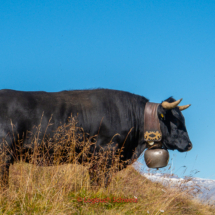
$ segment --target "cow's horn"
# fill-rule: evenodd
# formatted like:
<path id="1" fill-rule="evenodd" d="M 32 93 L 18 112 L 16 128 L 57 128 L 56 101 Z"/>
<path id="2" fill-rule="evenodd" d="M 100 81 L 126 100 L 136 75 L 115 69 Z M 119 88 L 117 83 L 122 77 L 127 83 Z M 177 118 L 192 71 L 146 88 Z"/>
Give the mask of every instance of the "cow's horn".
<path id="1" fill-rule="evenodd" d="M 188 105 L 178 106 L 180 111 L 182 111 L 186 109 L 192 105 L 190 104 Z"/>
<path id="2" fill-rule="evenodd" d="M 182 99 L 175 101 L 171 103 L 170 103 L 166 101 L 162 102 L 162 104 L 161 104 L 163 108 L 167 109 L 171 109 L 176 107 L 182 100 Z"/>

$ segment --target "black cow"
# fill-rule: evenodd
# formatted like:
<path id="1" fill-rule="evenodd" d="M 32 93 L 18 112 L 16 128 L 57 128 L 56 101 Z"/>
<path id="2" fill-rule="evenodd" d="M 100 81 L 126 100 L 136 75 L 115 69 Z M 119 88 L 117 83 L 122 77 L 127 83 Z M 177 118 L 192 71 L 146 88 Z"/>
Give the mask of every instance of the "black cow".
<path id="1" fill-rule="evenodd" d="M 27 149 L 31 148 L 33 143 L 27 138 L 26 131 L 33 131 L 35 125 L 41 124 L 39 140 L 43 138 L 45 132 L 51 136 L 54 130 L 56 130 L 62 123 L 66 123 L 71 114 L 77 116 L 78 126 L 83 128 L 83 130 L 91 136 L 97 135 L 96 144 L 96 150 L 92 148 L 92 154 L 101 147 L 104 149 L 111 140 L 119 150 L 123 145 L 122 160 L 130 160 L 130 163 L 140 156 L 146 147 L 143 134 L 144 126 L 144 108 L 148 100 L 144 97 L 121 91 L 104 89 L 96 89 L 94 90 L 85 90 L 63 91 L 54 93 L 42 92 L 26 92 L 10 90 L 0 90 L 0 149 L 7 148 L 9 149 L 6 157 L 0 154 L 3 164 L 0 168 L 0 180 L 3 179 L 3 175 L 6 176 L 4 183 L 8 182 L 9 167 L 14 161 L 14 153 L 15 145 L 18 144 L 18 138 L 23 137 L 22 148 Z M 180 100 L 176 102 L 173 98 L 169 98 L 158 106 L 158 115 L 160 122 L 161 131 L 163 136 L 162 141 L 164 148 L 173 150 L 176 149 L 182 153 L 191 149 L 192 145 L 186 130 L 184 118 L 181 111 L 190 105 L 178 107 Z M 50 118 L 52 125 L 47 128 Z M 115 135 L 117 133 L 120 135 Z"/>

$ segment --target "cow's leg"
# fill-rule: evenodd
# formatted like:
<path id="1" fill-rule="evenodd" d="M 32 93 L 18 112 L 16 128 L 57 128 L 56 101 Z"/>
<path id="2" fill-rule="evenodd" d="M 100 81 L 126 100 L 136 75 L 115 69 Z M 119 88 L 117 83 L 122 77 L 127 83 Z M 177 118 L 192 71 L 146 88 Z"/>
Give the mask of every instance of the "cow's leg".
<path id="1" fill-rule="evenodd" d="M 12 156 L 9 154 L 5 153 L 1 153 L 0 156 L 0 187 L 4 189 L 9 187 L 9 168 L 12 161 Z"/>
<path id="2" fill-rule="evenodd" d="M 9 186 L 9 168 L 10 164 L 2 164 L 0 168 L 0 185 L 1 189 L 8 188 Z"/>
<path id="3" fill-rule="evenodd" d="M 91 186 L 99 186 L 103 185 L 106 187 L 108 186 L 111 180 L 112 176 L 113 169 L 110 168 L 114 168 L 113 165 L 113 158 L 109 153 L 108 157 L 103 156 L 99 158 L 94 162 L 92 163 L 94 163 L 89 169 L 90 180 Z"/>
<path id="4" fill-rule="evenodd" d="M 98 186 L 97 173 L 97 165 L 92 165 L 89 169 L 90 182 L 91 186 Z"/>
<path id="5" fill-rule="evenodd" d="M 6 139 L 4 139 L 0 144 L 0 187 L 3 188 L 3 189 L 8 187 L 9 185 L 9 170 L 10 164 L 12 164 L 14 159 L 12 155 L 12 150 L 10 146 L 9 148 L 8 142 L 11 140 L 8 138 Z"/>
<path id="6" fill-rule="evenodd" d="M 108 169 L 105 173 L 104 185 L 106 189 L 107 188 L 111 181 L 112 177 L 112 172 L 109 170 Z"/>

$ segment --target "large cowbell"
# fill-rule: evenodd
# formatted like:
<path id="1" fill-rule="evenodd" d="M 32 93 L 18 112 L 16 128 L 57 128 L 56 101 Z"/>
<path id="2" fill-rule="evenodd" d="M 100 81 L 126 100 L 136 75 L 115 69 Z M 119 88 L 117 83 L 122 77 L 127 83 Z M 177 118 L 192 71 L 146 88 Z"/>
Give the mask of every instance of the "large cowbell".
<path id="1" fill-rule="evenodd" d="M 150 168 L 159 168 L 166 167 L 168 165 L 169 157 L 169 152 L 167 150 L 163 149 L 147 149 L 144 154 L 144 159 L 146 163 L 146 165 Z"/>
<path id="2" fill-rule="evenodd" d="M 163 149 L 162 148 L 162 144 L 158 144 L 156 143 L 160 143 L 162 139 L 162 135 L 160 127 L 160 123 L 157 114 L 157 110 L 159 105 L 160 104 L 156 103 L 147 102 L 145 107 L 144 116 L 144 139 L 148 144 L 149 148 L 145 151 L 144 156 L 145 161 L 147 166 L 150 168 L 161 168 L 167 166 L 169 159 L 169 154 L 167 150 Z"/>

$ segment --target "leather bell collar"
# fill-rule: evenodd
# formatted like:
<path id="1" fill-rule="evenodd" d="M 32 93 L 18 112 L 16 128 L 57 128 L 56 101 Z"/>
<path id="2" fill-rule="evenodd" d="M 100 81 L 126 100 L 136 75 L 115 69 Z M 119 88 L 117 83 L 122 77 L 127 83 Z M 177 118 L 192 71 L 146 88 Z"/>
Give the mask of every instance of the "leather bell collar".
<path id="1" fill-rule="evenodd" d="M 160 103 L 155 103 L 147 102 L 145 106 L 144 115 L 144 141 L 148 142 L 150 146 L 154 144 L 154 142 L 160 142 L 162 138 L 162 135 L 160 127 L 160 123 L 158 118 L 157 111 L 159 104 Z"/>

